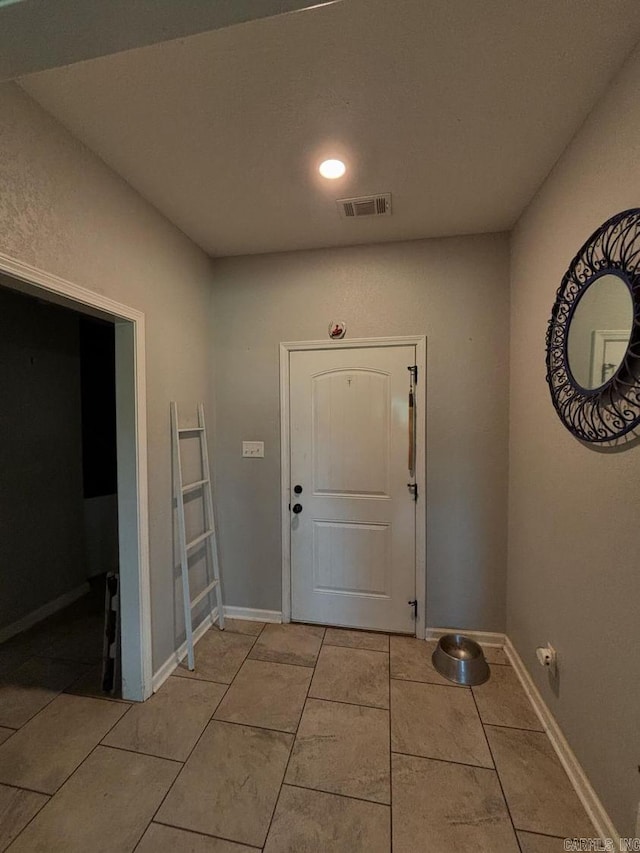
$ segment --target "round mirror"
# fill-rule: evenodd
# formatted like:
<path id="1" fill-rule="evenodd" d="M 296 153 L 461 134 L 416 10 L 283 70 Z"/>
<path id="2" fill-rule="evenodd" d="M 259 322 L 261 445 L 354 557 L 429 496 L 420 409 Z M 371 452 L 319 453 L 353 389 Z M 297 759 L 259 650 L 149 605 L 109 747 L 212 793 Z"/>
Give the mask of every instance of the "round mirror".
<path id="1" fill-rule="evenodd" d="M 621 276 L 611 273 L 604 273 L 588 285 L 577 303 L 570 321 L 567 343 L 567 359 L 569 368 L 574 379 L 582 388 L 592 390 L 602 387 L 614 376 L 625 356 L 629 342 L 633 323 L 633 303 L 629 288 Z"/>
<path id="2" fill-rule="evenodd" d="M 597 444 L 620 443 L 633 434 L 640 436 L 640 207 L 615 214 L 598 227 L 578 251 L 567 270 L 557 291 L 546 335 L 546 377 L 554 407 L 564 426 L 580 440 Z"/>

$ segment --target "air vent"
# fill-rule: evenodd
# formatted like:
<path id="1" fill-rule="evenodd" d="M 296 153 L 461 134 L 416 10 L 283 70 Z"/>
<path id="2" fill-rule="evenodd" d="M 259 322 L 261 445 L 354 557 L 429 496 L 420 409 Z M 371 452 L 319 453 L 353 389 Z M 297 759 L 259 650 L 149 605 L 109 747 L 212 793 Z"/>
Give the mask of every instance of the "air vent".
<path id="1" fill-rule="evenodd" d="M 354 198 L 337 200 L 338 210 L 342 218 L 354 218 L 376 216 L 391 216 L 391 193 L 385 193 L 376 195 Z"/>

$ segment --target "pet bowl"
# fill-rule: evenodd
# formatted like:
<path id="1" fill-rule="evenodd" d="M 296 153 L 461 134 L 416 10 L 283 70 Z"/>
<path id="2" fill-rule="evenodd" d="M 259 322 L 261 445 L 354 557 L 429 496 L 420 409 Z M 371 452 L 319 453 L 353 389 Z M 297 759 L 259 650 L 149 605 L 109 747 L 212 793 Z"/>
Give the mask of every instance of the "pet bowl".
<path id="1" fill-rule="evenodd" d="M 432 656 L 433 665 L 440 674 L 449 680 L 461 685 L 472 686 L 482 684 L 489 678 L 490 672 L 481 646 L 471 639 L 460 634 L 448 634 L 441 637 Z"/>

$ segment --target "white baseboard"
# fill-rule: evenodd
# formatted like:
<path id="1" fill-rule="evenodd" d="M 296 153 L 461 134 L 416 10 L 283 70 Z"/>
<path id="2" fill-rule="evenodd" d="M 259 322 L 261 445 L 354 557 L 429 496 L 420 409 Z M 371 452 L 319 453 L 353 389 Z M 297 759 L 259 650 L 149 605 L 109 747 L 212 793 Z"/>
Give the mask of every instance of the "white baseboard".
<path id="1" fill-rule="evenodd" d="M 560 726 L 542 697 L 523 662 L 508 636 L 505 645 L 505 650 L 522 685 L 547 734 L 554 749 L 600 838 L 613 838 L 616 850 L 620 848 L 620 838 L 610 817 L 588 779 L 583 769 L 561 730 Z"/>
<path id="2" fill-rule="evenodd" d="M 225 617 L 250 621 L 256 621 L 278 623 L 282 622 L 282 614 L 278 611 L 274 611 L 224 606 L 224 613 Z M 153 693 L 157 691 L 187 655 L 186 639 L 179 648 L 170 655 L 153 676 L 152 685 Z M 193 632 L 194 645 L 217 620 L 217 606 L 211 613 L 207 615 Z"/>
<path id="3" fill-rule="evenodd" d="M 163 684 L 187 655 L 187 644 L 185 640 L 178 649 L 171 654 L 154 674 L 152 681 L 152 689 L 155 694 Z M 205 616 L 202 621 L 193 631 L 193 640 L 195 645 L 214 623 L 217 619 L 217 606 L 213 611 Z"/>
<path id="4" fill-rule="evenodd" d="M 29 629 L 34 625 L 66 607 L 90 591 L 90 586 L 88 582 L 84 583 L 33 611 L 15 622 L 0 629 L 0 644 L 19 634 Z"/>
<path id="5" fill-rule="evenodd" d="M 427 627 L 425 631 L 425 640 L 438 640 L 442 635 L 450 633 L 461 633 L 468 637 L 485 646 L 496 647 L 502 647 L 505 645 L 506 637 L 504 633 L 477 631 L 472 631 L 464 629 L 448 628 L 431 628 Z"/>
<path id="6" fill-rule="evenodd" d="M 230 606 L 224 606 L 224 613 L 225 617 L 250 621 L 258 621 L 272 623 L 282 623 L 282 615 L 281 611 L 276 611 Z"/>

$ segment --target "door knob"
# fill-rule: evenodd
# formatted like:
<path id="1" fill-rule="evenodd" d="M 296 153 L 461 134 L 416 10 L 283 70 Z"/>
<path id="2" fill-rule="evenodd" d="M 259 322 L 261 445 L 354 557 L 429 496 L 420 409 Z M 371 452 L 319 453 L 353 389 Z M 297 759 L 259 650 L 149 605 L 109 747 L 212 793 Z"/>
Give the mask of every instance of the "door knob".
<path id="1" fill-rule="evenodd" d="M 292 509 L 293 513 L 298 514 L 302 512 L 303 508 L 301 504 L 297 503 L 293 505 Z"/>

